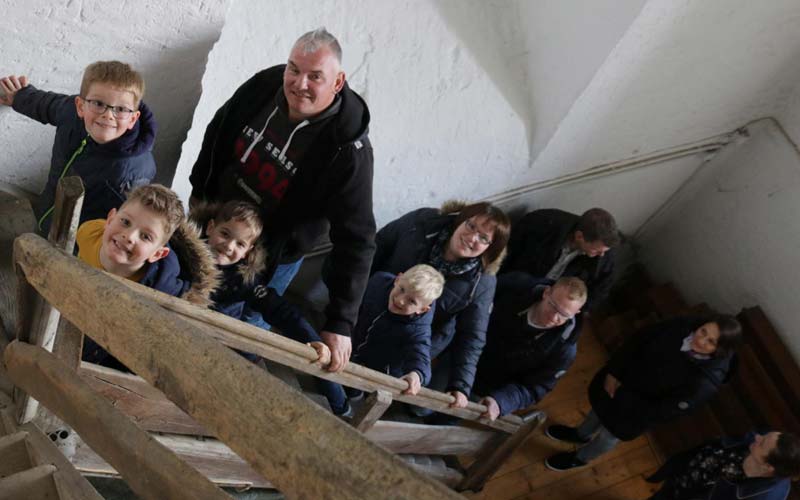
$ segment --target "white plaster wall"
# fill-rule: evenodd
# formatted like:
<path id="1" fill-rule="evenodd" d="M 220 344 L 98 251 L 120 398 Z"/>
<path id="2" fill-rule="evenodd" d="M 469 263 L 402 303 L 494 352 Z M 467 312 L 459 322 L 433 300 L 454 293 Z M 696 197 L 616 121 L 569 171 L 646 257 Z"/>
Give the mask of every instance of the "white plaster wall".
<path id="1" fill-rule="evenodd" d="M 771 114 L 776 104 L 790 94 L 800 76 L 800 67 L 796 63 L 800 42 L 796 27 L 800 17 L 800 3 L 794 0 L 776 0 L 764 3 L 745 0 L 650 0 L 562 122 L 548 145 L 534 162 L 532 178 L 545 178 L 597 164 L 685 143 L 734 129 L 750 120 Z"/>
<path id="2" fill-rule="evenodd" d="M 64 1 L 34 0 L 0 0 L 0 44 L 2 51 L 0 75 L 27 74 L 33 85 L 43 89 L 72 94 L 78 92 L 85 65 L 97 60 L 117 59 L 130 63 L 143 74 L 147 87 L 145 100 L 155 112 L 159 127 L 155 150 L 160 182 L 170 182 L 183 140 L 200 93 L 200 83 L 207 54 L 220 32 L 229 0 L 184 0 L 180 2 L 101 0 Z M 0 110 L 0 149 L 4 152 L 0 168 L 0 181 L 37 193 L 45 183 L 55 127 L 43 126 L 3 106 Z"/>
<path id="3" fill-rule="evenodd" d="M 218 44 L 213 49 L 203 81 L 204 91 L 183 150 L 174 186 L 185 197 L 190 191 L 187 178 L 199 150 L 202 135 L 214 112 L 244 80 L 261 68 L 284 62 L 295 39 L 303 32 L 323 24 L 339 38 L 344 48 L 344 64 L 351 86 L 367 99 L 372 115 L 370 134 L 375 150 L 375 211 L 379 225 L 418 206 L 438 205 L 447 198 L 482 198 L 519 184 L 529 173 L 530 155 L 545 143 L 574 98 L 582 91 L 643 4 L 644 0 L 594 2 L 591 10 L 581 1 L 546 2 L 463 0 L 419 0 L 370 4 L 357 0 L 325 2 L 307 0 L 274 2 L 270 10 L 256 8 L 259 0 L 238 0 L 232 7 Z"/>
<path id="4" fill-rule="evenodd" d="M 796 359 L 800 359 L 800 336 L 797 330 L 800 319 L 797 298 L 800 294 L 800 276 L 797 263 L 797 249 L 800 244 L 800 226 L 797 221 L 800 210 L 800 154 L 773 123 L 763 121 L 750 127 L 751 138 L 721 153 L 697 174 L 679 194 L 664 213 L 647 226 L 640 236 L 642 261 L 658 281 L 673 281 L 690 303 L 708 302 L 714 309 L 735 314 L 743 307 L 758 305 L 763 309 L 785 341 Z"/>

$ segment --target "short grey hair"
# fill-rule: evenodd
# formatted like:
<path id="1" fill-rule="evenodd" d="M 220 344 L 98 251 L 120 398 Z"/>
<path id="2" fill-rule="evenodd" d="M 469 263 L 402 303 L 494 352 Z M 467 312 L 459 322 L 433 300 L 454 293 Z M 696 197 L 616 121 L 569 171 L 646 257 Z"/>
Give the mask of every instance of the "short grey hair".
<path id="1" fill-rule="evenodd" d="M 305 54 L 313 53 L 324 47 L 329 48 L 336 58 L 340 65 L 342 61 L 342 50 L 337 38 L 327 31 L 325 27 L 321 27 L 304 34 L 298 38 L 294 46 L 302 49 Z"/>

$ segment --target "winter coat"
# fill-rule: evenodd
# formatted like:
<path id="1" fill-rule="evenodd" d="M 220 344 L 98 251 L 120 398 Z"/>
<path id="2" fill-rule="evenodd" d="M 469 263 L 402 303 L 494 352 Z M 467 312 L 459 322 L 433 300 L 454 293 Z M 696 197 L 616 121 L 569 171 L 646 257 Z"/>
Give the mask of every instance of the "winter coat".
<path id="1" fill-rule="evenodd" d="M 427 313 L 415 315 L 397 315 L 388 310 L 389 296 L 394 286 L 395 275 L 384 272 L 377 272 L 370 279 L 360 308 L 358 320 L 353 336 L 353 360 L 358 363 L 380 371 L 388 371 L 392 376 L 400 377 L 412 371 L 417 371 L 424 386 L 430 381 L 431 369 L 430 363 L 431 325 L 434 314 L 435 302 Z"/>
<path id="2" fill-rule="evenodd" d="M 443 292 L 437 302 L 432 324 L 431 357 L 435 358 L 447 350 L 452 354 L 452 360 L 447 390 L 457 390 L 469 396 L 474 381 L 477 364 L 486 340 L 486 333 L 496 285 L 495 273 L 501 261 L 502 255 L 485 270 L 480 264 L 472 270 L 457 276 L 447 276 Z M 381 271 L 397 274 L 405 271 L 416 264 L 427 263 L 438 233 L 453 226 L 457 213 L 464 204 L 450 204 L 440 209 L 424 208 L 413 211 L 389 223 L 380 230 L 376 237 L 377 247 L 370 274 Z"/>
<path id="3" fill-rule="evenodd" d="M 674 500 L 722 500 L 737 499 L 760 500 L 785 500 L 788 496 L 791 486 L 791 479 L 781 477 L 761 477 L 759 478 L 750 478 L 737 483 L 732 482 L 724 478 L 720 478 L 708 489 L 688 497 Z M 710 444 L 721 445 L 726 449 L 743 448 L 749 447 L 755 439 L 755 433 L 750 433 L 744 436 L 732 438 L 722 438 L 711 443 L 706 443 L 687 451 L 682 452 L 670 458 L 647 480 L 651 482 L 669 481 L 674 478 L 685 474 L 692 459 L 699 453 L 700 449 Z M 672 500 L 669 496 L 656 494 L 654 498 Z M 662 488 L 664 494 L 669 488 Z"/>
<path id="4" fill-rule="evenodd" d="M 563 247 L 576 229 L 580 216 L 556 209 L 544 209 L 530 212 L 513 224 L 508 246 L 508 255 L 504 261 L 501 272 L 522 271 L 537 277 L 545 277 L 552 267 L 559 259 Z M 579 255 L 568 264 L 562 276 L 573 276 L 582 279 L 587 286 L 588 294 L 585 310 L 591 309 L 595 305 L 602 302 L 607 295 L 613 282 L 613 273 L 615 261 L 615 249 L 611 248 L 601 257 L 594 258 L 584 255 Z"/>
<path id="5" fill-rule="evenodd" d="M 211 294 L 218 285 L 219 273 L 209 249 L 201 239 L 199 230 L 192 223 L 182 222 L 167 244 L 171 250 L 167 256 L 153 263 L 148 264 L 144 276 L 139 280 L 140 284 L 167 294 L 184 299 L 196 305 L 207 307 L 211 304 Z M 82 359 L 107 366 L 123 367 L 112 356 L 86 336 L 84 346 Z"/>
<path id="6" fill-rule="evenodd" d="M 157 128 L 155 119 L 149 108 L 142 102 L 139 108 L 141 114 L 135 126 L 119 138 L 106 144 L 98 144 L 88 136 L 83 119 L 77 115 L 75 97 L 36 89 L 31 84 L 18 91 L 14 98 L 12 109 L 42 123 L 57 126 L 47 181 L 43 190 L 32 205 L 37 222 L 54 206 L 56 188 L 61 177 L 78 175 L 84 184 L 85 194 L 80 219 L 81 223 L 90 220 L 105 218 L 112 208 L 118 208 L 125 201 L 127 192 L 138 186 L 151 183 L 156 174 L 156 165 L 152 154 Z M 40 230 L 43 234 L 48 234 L 52 216 L 51 212 L 42 222 Z M 85 138 L 87 142 L 82 152 L 76 156 L 68 170 L 64 170 L 70 159 L 79 148 Z"/>
<path id="7" fill-rule="evenodd" d="M 329 236 L 333 246 L 329 257 L 331 271 L 325 278 L 331 298 L 325 312 L 327 321 L 323 329 L 349 336 L 355 323 L 361 298 L 367 282 L 370 262 L 374 251 L 375 223 L 372 208 L 373 155 L 368 135 L 369 112 L 366 103 L 346 84 L 340 92 L 341 103 L 339 112 L 326 122 L 310 146 L 275 213 L 263 221 L 265 226 L 262 237 L 271 257 L 267 267 L 271 269 L 278 263 L 294 262 L 312 248 L 330 223 Z M 225 201 L 225 193 L 218 192 L 221 181 L 233 162 L 234 143 L 242 127 L 273 102 L 277 92 L 282 88 L 284 64 L 261 71 L 242 85 L 218 111 L 207 127 L 200 153 L 191 173 L 192 198 L 209 201 Z"/>
<path id="8" fill-rule="evenodd" d="M 714 357 L 704 360 L 695 359 L 680 350 L 684 339 L 703 324 L 703 320 L 683 317 L 660 322 L 642 329 L 624 342 L 622 346 L 613 354 L 606 366 L 597 373 L 590 384 L 589 395 L 592 408 L 597 414 L 603 426 L 620 440 L 633 440 L 657 423 L 674 419 L 693 412 L 714 395 L 726 380 L 731 364 L 732 356 Z M 604 379 L 609 372 L 622 383 L 612 400 L 604 389 Z"/>
<path id="9" fill-rule="evenodd" d="M 525 273 L 512 272 L 501 275 L 497 281 L 497 289 L 487 334 L 487 343 L 479 362 L 476 385 L 476 393 L 490 396 L 497 401 L 501 415 L 526 408 L 538 402 L 553 389 L 558 381 L 573 363 L 576 356 L 579 331 L 575 329 L 575 317 L 560 326 L 543 330 L 530 326 L 527 317 L 528 310 L 535 304 L 541 301 L 545 287 L 551 285 L 554 281 L 537 279 Z"/>
<path id="10" fill-rule="evenodd" d="M 285 336 L 304 343 L 321 340 L 319 335 L 303 316 L 298 309 L 273 289 L 259 284 L 270 281 L 265 275 L 265 260 L 267 256 L 260 242 L 256 242 L 245 258 L 234 264 L 216 267 L 220 273 L 219 283 L 210 298 L 213 302 L 212 309 L 231 317 L 241 320 L 245 305 L 262 314 L 265 321 L 274 326 Z M 219 208 L 219 204 L 201 203 L 191 209 L 190 219 L 203 229 L 201 235 L 205 238 L 205 228 Z"/>

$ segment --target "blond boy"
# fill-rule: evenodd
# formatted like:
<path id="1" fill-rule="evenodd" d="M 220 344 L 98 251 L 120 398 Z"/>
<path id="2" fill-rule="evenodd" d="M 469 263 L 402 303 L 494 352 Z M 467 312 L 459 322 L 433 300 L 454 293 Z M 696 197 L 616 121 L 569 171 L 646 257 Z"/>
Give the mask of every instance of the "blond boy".
<path id="1" fill-rule="evenodd" d="M 142 77 L 127 64 L 116 61 L 101 61 L 90 64 L 84 72 L 79 95 L 71 96 L 38 90 L 23 76 L 10 76 L 0 79 L 0 89 L 5 93 L 0 98 L 0 104 L 12 106 L 14 110 L 45 124 L 57 126 L 47 182 L 42 192 L 33 204 L 38 228 L 44 235 L 49 231 L 56 187 L 60 178 L 73 175 L 81 176 L 86 192 L 80 222 L 101 218 L 124 201 L 126 193 L 136 186 L 149 184 L 156 175 L 156 167 L 152 152 L 157 126 L 152 113 L 142 101 L 145 87 Z"/>
<path id="2" fill-rule="evenodd" d="M 433 302 L 442 294 L 445 278 L 431 266 L 419 264 L 398 275 L 382 272 L 375 273 L 369 280 L 353 336 L 354 353 L 353 360 L 370 368 L 388 373 L 404 380 L 409 384 L 404 394 L 415 395 L 430 379 L 430 360 L 431 326 L 435 307 Z M 321 381 L 321 389 L 328 399 L 335 414 L 347 416 L 351 409 L 350 404 L 341 386 L 327 381 Z M 359 397 L 358 391 L 349 391 L 352 397 Z"/>

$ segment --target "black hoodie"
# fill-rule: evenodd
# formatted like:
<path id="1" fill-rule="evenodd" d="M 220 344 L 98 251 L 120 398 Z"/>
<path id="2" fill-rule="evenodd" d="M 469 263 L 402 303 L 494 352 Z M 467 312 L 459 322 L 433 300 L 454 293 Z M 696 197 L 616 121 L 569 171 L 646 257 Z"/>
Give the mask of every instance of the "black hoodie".
<path id="1" fill-rule="evenodd" d="M 325 279 L 331 296 L 326 312 L 325 330 L 349 336 L 356 319 L 361 298 L 365 289 L 371 260 L 374 252 L 375 223 L 372 208 L 373 155 L 368 136 L 369 113 L 365 102 L 345 84 L 340 93 L 339 111 L 324 124 L 306 153 L 284 197 L 274 213 L 264 221 L 263 241 L 270 254 L 269 270 L 273 270 L 276 264 L 294 261 L 311 249 L 330 223 L 329 235 L 333 248 L 330 254 L 331 272 Z M 218 111 L 207 128 L 200 153 L 191 173 L 192 197 L 206 201 L 227 201 L 225 193 L 221 192 L 223 178 L 230 173 L 236 138 L 253 117 L 275 103 L 275 96 L 282 87 L 284 64 L 261 71 L 243 84 Z"/>

